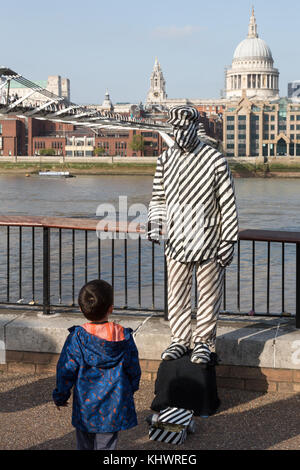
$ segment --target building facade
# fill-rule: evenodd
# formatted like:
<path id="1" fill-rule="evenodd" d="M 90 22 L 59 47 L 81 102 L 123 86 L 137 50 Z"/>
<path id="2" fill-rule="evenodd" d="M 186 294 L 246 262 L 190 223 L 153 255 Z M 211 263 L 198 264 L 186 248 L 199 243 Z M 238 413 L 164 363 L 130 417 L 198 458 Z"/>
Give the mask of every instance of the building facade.
<path id="1" fill-rule="evenodd" d="M 224 115 L 223 132 L 223 150 L 225 155 L 229 157 L 286 156 L 300 156 L 300 105 L 286 98 L 282 98 L 275 101 L 254 101 L 244 96 L 242 99 L 235 102 L 230 102 L 226 107 Z"/>
<path id="2" fill-rule="evenodd" d="M 111 129 L 108 130 L 100 129 L 94 132 L 90 129 L 69 124 L 36 119 L 32 118 L 19 118 L 12 116 L 8 119 L 0 120 L 0 156 L 26 156 L 41 155 L 45 151 L 50 149 L 52 153 L 58 156 L 76 157 L 109 156 L 158 156 L 167 146 L 159 133 L 151 130 Z M 135 135 L 140 135 L 142 138 L 143 148 L 136 150 L 132 149 L 132 142 Z"/>
<path id="3" fill-rule="evenodd" d="M 48 76 L 47 80 L 38 81 L 34 81 L 33 83 L 62 98 L 64 98 L 68 101 L 70 101 L 70 80 L 67 78 L 63 78 L 58 75 L 53 76 Z M 41 93 L 34 92 L 16 81 L 11 80 L 9 86 L 9 96 L 16 99 L 23 98 L 27 97 L 24 103 L 35 103 L 36 105 L 44 103 L 48 98 L 40 94 Z M 7 92 L 7 84 L 2 91 L 1 99 L 5 101 Z"/>
<path id="4" fill-rule="evenodd" d="M 15 118 L 4 120 L 0 120 L 0 157 L 5 156 L 26 155 L 26 130 L 25 125 L 23 120 Z"/>

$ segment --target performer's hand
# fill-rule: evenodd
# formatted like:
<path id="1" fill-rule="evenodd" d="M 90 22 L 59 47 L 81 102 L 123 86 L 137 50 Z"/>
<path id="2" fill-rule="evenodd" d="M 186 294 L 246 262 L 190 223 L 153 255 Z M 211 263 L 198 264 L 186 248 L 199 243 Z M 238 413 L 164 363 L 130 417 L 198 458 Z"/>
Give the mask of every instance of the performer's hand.
<path id="1" fill-rule="evenodd" d="M 229 266 L 231 263 L 233 259 L 234 255 L 234 243 L 223 241 L 220 245 L 218 249 L 217 256 L 217 260 L 221 266 L 225 268 Z"/>
<path id="2" fill-rule="evenodd" d="M 160 244 L 159 236 L 160 234 L 160 226 L 158 223 L 154 222 L 148 222 L 147 225 L 147 238 L 148 240 L 157 244 Z"/>

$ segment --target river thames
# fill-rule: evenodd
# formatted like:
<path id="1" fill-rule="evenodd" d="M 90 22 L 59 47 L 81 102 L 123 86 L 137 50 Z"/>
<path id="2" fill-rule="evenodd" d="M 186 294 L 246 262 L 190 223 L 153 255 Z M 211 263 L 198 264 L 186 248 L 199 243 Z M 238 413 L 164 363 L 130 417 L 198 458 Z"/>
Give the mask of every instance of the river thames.
<path id="1" fill-rule="evenodd" d="M 74 178 L 55 178 L 34 176 L 28 177 L 22 176 L 0 175 L 1 215 L 29 215 L 95 218 L 98 206 L 104 203 L 113 205 L 119 211 L 119 196 L 127 196 L 127 207 L 140 203 L 147 206 L 151 198 L 153 176 L 90 176 L 78 176 Z M 281 179 L 237 178 L 235 182 L 240 228 L 300 231 L 300 200 L 299 179 Z M 271 247 L 271 255 L 270 312 L 280 313 L 282 309 L 281 284 L 281 259 L 282 253 L 281 244 L 273 243 Z M 255 310 L 262 313 L 266 311 L 266 261 L 267 243 L 257 243 L 255 270 L 256 275 L 255 290 Z M 241 312 L 251 311 L 251 278 L 252 258 L 251 243 L 241 241 Z M 295 246 L 286 244 L 285 253 L 285 286 L 284 311 L 295 313 Z M 64 290 L 61 298 L 57 300 L 57 274 L 55 270 L 51 275 L 51 298 L 54 303 L 70 304 L 72 300 L 70 292 L 70 261 L 67 254 L 70 249 L 69 238 L 64 238 L 63 252 L 66 257 L 63 267 Z M 150 308 L 153 301 L 151 293 L 151 244 L 144 239 L 141 273 L 142 279 L 142 306 Z M 137 304 L 137 287 L 136 242 L 132 241 L 128 248 L 128 306 Z M 115 279 L 115 304 L 124 305 L 123 281 L 122 240 L 116 240 L 115 252 L 116 262 L 114 267 Z M 12 258 L 10 264 L 10 288 L 11 296 L 18 300 L 18 259 L 17 254 L 18 236 L 17 229 L 11 229 Z M 27 303 L 31 297 L 30 287 L 32 282 L 29 275 L 31 259 L 29 242 L 24 235 L 22 254 L 22 268 L 25 272 L 22 276 L 22 297 Z M 236 311 L 236 259 L 227 271 L 226 280 L 226 309 Z M 163 290 L 161 286 L 163 278 L 162 246 L 156 248 L 155 261 L 155 274 L 158 287 L 155 293 L 155 306 L 159 308 L 163 307 Z M 0 301 L 4 301 L 6 289 L 6 245 L 5 228 L 1 228 L 0 255 L 2 260 L 0 266 Z M 111 276 L 111 254 L 108 240 L 102 246 L 101 276 L 109 281 Z M 75 293 L 84 281 L 81 265 L 83 260 L 82 242 L 78 233 L 76 252 L 76 268 Z M 95 247 L 97 240 L 96 234 L 89 233 L 88 279 L 96 277 Z M 37 234 L 36 245 L 36 268 L 38 272 L 40 262 L 39 244 L 41 241 Z M 35 292 L 37 299 L 41 299 L 39 279 L 37 274 Z M 53 246 L 53 257 L 58 247 Z"/>

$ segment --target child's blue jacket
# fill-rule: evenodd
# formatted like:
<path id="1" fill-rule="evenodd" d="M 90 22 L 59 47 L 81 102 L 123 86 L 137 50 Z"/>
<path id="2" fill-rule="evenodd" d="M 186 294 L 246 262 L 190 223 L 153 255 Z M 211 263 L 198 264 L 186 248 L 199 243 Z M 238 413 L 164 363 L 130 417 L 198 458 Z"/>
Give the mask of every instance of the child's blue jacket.
<path id="1" fill-rule="evenodd" d="M 137 425 L 137 419 L 133 397 L 134 392 L 138 390 L 141 373 L 138 356 L 138 352 L 132 336 L 132 329 L 124 327 L 124 341 L 108 341 L 89 333 L 80 326 L 75 326 L 69 329 L 70 333 L 66 340 L 57 364 L 56 388 L 53 392 L 53 399 L 56 405 L 64 405 L 70 397 L 72 388 L 74 385 L 72 426 L 86 432 L 102 433 L 118 431 L 128 429 Z"/>

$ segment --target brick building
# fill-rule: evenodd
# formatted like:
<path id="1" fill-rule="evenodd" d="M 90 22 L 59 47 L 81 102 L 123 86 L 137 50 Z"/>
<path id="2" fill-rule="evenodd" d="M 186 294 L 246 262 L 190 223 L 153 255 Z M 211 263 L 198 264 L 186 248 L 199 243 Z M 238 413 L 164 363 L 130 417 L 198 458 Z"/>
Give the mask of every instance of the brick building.
<path id="1" fill-rule="evenodd" d="M 17 118 L 12 116 L 10 119 L 0 120 L 0 155 L 5 156 L 38 155 L 42 149 L 51 149 L 55 151 L 55 155 L 70 156 L 94 156 L 96 148 L 103 148 L 103 155 L 108 156 L 158 156 L 166 146 L 159 133 L 151 131 L 127 130 L 109 130 L 99 129 L 97 134 L 87 128 L 79 127 L 69 124 L 40 120 L 32 118 Z M 143 136 L 144 150 L 140 150 L 136 151 L 131 148 L 131 143 L 135 134 Z"/>
<path id="2" fill-rule="evenodd" d="M 137 156 L 159 156 L 168 146 L 156 130 L 112 129 L 100 129 L 93 131 L 88 128 L 69 124 L 36 119 L 31 117 L 25 118 L 19 118 L 12 116 L 8 119 L 0 120 L 0 155 L 6 156 L 29 155 L 39 155 L 42 150 L 50 149 L 56 155 L 75 157 L 87 157 L 96 156 L 101 148 L 100 156 L 122 156 L 126 157 Z M 222 112 L 218 115 L 211 113 L 208 117 L 206 112 L 200 109 L 201 118 L 206 134 L 218 140 L 222 140 Z M 167 120 L 167 110 L 163 112 L 153 113 L 144 113 L 141 117 L 150 118 L 158 123 Z M 135 150 L 131 147 L 136 135 L 142 136 L 143 149 Z"/>
<path id="3" fill-rule="evenodd" d="M 24 120 L 19 119 L 15 118 L 5 120 L 0 120 L 0 156 L 6 155 L 4 156 L 25 155 L 26 153 L 26 144 L 25 146 L 26 138 L 26 130 Z"/>

